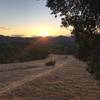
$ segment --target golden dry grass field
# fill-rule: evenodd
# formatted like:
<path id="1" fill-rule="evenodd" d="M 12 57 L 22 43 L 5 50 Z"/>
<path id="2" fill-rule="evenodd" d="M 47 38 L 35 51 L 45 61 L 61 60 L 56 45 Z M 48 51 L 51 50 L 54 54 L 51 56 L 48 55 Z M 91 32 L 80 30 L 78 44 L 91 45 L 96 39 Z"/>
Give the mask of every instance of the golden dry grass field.
<path id="1" fill-rule="evenodd" d="M 97 81 L 94 80 L 91 76 L 86 70 L 87 65 L 85 63 L 78 60 L 72 56 L 58 55 L 49 55 L 49 56 L 47 59 L 34 61 L 21 63 L 5 64 L 1 64 L 0 67 L 0 100 L 100 100 L 100 86 Z M 50 59 L 55 59 L 56 61 L 56 65 L 52 66 L 47 66 L 45 65 L 47 61 L 52 60 Z"/>

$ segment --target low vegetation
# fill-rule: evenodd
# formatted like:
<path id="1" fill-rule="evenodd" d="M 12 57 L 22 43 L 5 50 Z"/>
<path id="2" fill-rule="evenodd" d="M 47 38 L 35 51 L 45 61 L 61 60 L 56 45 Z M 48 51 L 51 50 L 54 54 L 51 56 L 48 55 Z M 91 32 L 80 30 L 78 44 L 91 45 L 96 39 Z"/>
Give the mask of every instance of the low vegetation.
<path id="1" fill-rule="evenodd" d="M 53 66 L 57 63 L 56 62 L 55 60 L 51 60 L 47 62 L 46 61 L 46 66 Z"/>
<path id="2" fill-rule="evenodd" d="M 21 62 L 35 60 L 39 59 L 43 59 L 47 57 L 49 53 L 58 54 L 70 54 L 75 52 L 75 45 L 74 38 L 68 37 L 58 36 L 60 37 L 48 37 L 47 40 L 44 39 L 40 37 L 27 38 L 15 37 L 8 37 L 0 36 L 0 63 L 10 63 Z"/>

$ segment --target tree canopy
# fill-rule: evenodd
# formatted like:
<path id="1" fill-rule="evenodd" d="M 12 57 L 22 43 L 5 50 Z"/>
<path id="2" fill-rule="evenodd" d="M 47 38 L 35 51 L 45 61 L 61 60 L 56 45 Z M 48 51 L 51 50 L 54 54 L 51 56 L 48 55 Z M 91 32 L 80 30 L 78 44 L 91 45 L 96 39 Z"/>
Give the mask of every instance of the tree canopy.
<path id="1" fill-rule="evenodd" d="M 81 44 L 81 48 L 84 43 L 86 47 L 86 43 L 88 47 L 91 44 L 88 44 L 93 42 L 91 41 L 94 41 L 98 34 L 99 37 L 100 33 L 100 1 L 98 0 L 47 0 L 47 7 L 48 7 L 52 10 L 52 14 L 54 14 L 56 18 L 58 14 L 59 15 L 61 16 L 62 24 L 64 27 L 68 27 L 70 25 L 74 26 L 74 30 L 73 33 L 75 34 L 76 40 L 78 44 Z M 82 49 L 85 48 L 84 46 Z"/>
<path id="2" fill-rule="evenodd" d="M 100 1 L 98 0 L 47 0 L 47 7 L 48 7 L 52 10 L 52 14 L 55 14 L 55 17 L 57 17 L 58 13 L 61 17 L 62 21 L 62 25 L 66 27 L 69 25 L 73 25 L 74 26 L 76 31 L 78 31 L 79 34 L 80 31 L 83 32 L 81 31 L 85 32 L 89 32 L 89 33 L 91 32 L 93 34 L 97 33 L 96 29 L 99 27 L 100 27 L 99 23 L 100 21 Z"/>
<path id="3" fill-rule="evenodd" d="M 54 17 L 61 16 L 62 24 L 64 27 L 68 27 L 70 25 L 74 26 L 74 29 L 72 33 L 75 36 L 77 45 L 78 45 L 78 55 L 82 58 L 86 60 L 86 59 L 91 63 L 92 61 L 92 64 L 97 63 L 100 65 L 100 0 L 47 0 L 47 7 L 49 7 L 54 15 L 56 16 Z M 100 69 L 99 70 L 100 72 Z"/>

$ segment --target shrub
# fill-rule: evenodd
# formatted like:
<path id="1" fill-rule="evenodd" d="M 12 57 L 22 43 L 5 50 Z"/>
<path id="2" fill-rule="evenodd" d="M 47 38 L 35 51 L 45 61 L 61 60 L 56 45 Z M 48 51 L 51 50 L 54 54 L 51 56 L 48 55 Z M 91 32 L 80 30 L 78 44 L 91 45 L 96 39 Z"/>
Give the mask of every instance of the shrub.
<path id="1" fill-rule="evenodd" d="M 88 72 L 92 74 L 94 78 L 99 80 L 100 78 L 100 62 L 91 62 L 90 61 L 89 66 L 87 69 Z"/>
<path id="2" fill-rule="evenodd" d="M 96 73 L 94 72 L 100 71 L 100 63 L 98 62 L 90 62 L 89 65 L 88 71 L 91 73 Z"/>
<path id="3" fill-rule="evenodd" d="M 55 60 L 51 60 L 51 61 L 46 62 L 46 66 L 53 66 L 57 63 L 56 62 Z"/>
<path id="4" fill-rule="evenodd" d="M 96 80 L 100 80 L 100 71 L 98 71 L 94 73 L 93 76 Z"/>

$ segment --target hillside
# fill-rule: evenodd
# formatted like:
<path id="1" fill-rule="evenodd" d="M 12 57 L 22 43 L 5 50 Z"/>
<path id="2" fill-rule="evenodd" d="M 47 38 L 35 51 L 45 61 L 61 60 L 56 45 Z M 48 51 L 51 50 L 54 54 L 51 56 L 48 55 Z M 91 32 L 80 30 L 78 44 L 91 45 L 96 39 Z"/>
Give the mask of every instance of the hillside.
<path id="1" fill-rule="evenodd" d="M 38 59 L 42 59 L 46 58 L 48 54 L 52 53 L 57 54 L 70 54 L 75 52 L 76 48 L 74 37 L 66 37 L 62 36 L 56 37 L 46 37 L 48 38 L 38 37 L 26 38 L 18 37 L 14 37 L 0 36 L 0 63 L 6 63 L 21 62 L 34 60 Z"/>
<path id="2" fill-rule="evenodd" d="M 89 74 L 86 70 L 85 70 L 87 66 L 85 63 L 81 62 L 75 58 L 69 55 L 70 56 L 60 55 L 49 55 L 49 56 L 47 59 L 34 61 L 30 62 L 19 63 L 9 64 L 4 64 L 0 65 L 0 89 L 0 100 L 99 100 L 100 96 L 100 88 L 99 83 L 96 82 Z M 56 65 L 54 66 L 45 66 L 45 63 L 50 60 L 51 60 L 52 56 L 56 61 Z"/>

